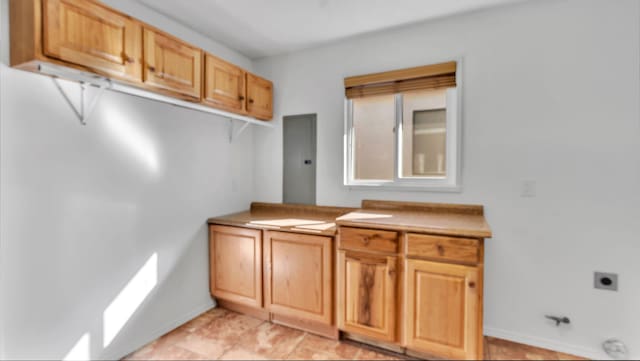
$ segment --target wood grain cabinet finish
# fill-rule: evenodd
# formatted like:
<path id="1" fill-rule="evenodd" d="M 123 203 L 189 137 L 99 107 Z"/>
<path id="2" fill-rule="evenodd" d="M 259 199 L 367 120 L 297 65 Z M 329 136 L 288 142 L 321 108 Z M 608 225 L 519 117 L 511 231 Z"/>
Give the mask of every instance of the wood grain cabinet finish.
<path id="1" fill-rule="evenodd" d="M 379 230 L 348 227 L 340 227 L 340 243 L 339 247 L 342 249 L 346 249 L 367 251 L 396 253 L 398 250 L 398 232 Z"/>
<path id="2" fill-rule="evenodd" d="M 481 274 L 478 268 L 467 266 L 408 259 L 406 263 L 406 308 L 404 318 L 406 345 L 408 349 L 426 353 L 449 359 L 475 359 L 483 356 L 479 352 L 482 332 L 481 325 Z"/>
<path id="3" fill-rule="evenodd" d="M 246 113 L 246 72 L 242 69 L 221 59 L 209 54 L 205 54 L 205 83 L 203 97 L 203 101 L 219 108 L 238 113 Z"/>
<path id="4" fill-rule="evenodd" d="M 333 299 L 332 272 L 332 238 L 328 237 L 272 231 L 265 231 L 264 246 L 265 267 L 266 271 L 265 280 L 265 306 L 271 313 L 328 324 L 332 324 L 332 303 Z"/>
<path id="5" fill-rule="evenodd" d="M 78 65 L 86 67 L 105 75 L 130 81 L 137 82 L 142 82 L 141 67 L 142 49 L 141 24 L 130 18 L 107 8 L 99 4 L 82 0 L 44 0 L 44 33 L 44 51 L 47 56 Z"/>
<path id="6" fill-rule="evenodd" d="M 382 341 L 391 342 L 396 342 L 396 312 L 397 286 L 397 257 L 358 252 L 349 250 L 339 250 L 338 255 L 337 270 L 338 278 L 337 284 L 338 294 L 338 326 L 341 330 L 362 335 Z"/>
<path id="7" fill-rule="evenodd" d="M 407 245 L 407 256 L 412 256 L 428 258 L 438 260 L 474 264 L 480 261 L 480 241 L 476 239 L 472 239 L 429 235 L 409 233 Z"/>
<path id="8" fill-rule="evenodd" d="M 179 40 L 154 29 L 145 27 L 143 33 L 145 67 L 143 71 L 145 84 L 168 91 L 178 93 L 191 98 L 200 99 L 201 95 L 201 80 L 202 54 L 201 50 L 190 46 Z"/>
<path id="9" fill-rule="evenodd" d="M 266 79 L 262 78 L 248 72 L 246 77 L 247 87 L 247 108 L 248 114 L 256 118 L 266 120 L 271 119 L 273 115 L 273 110 L 272 106 L 273 102 L 273 86 L 272 82 Z"/>
<path id="10" fill-rule="evenodd" d="M 210 229 L 210 289 L 213 296 L 244 305 L 258 308 L 262 307 L 263 294 L 262 269 L 262 239 L 260 230 L 226 226 L 212 225 Z"/>
<path id="11" fill-rule="evenodd" d="M 147 90 L 228 111 L 264 120 L 272 119 L 273 85 L 270 81 L 249 73 L 210 54 L 203 56 L 203 51 L 157 29 L 109 7 L 97 0 L 9 0 L 10 38 L 10 62 L 12 67 L 39 73 L 41 64 L 51 64 L 96 74 Z"/>

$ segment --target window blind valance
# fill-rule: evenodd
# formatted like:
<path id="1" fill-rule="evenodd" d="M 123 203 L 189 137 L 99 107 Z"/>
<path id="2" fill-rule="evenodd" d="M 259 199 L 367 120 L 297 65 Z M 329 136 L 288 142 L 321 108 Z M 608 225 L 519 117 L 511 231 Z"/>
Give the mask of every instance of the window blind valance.
<path id="1" fill-rule="evenodd" d="M 456 86 L 456 62 L 443 63 L 399 70 L 349 77 L 344 79 L 346 97 L 350 99 L 359 97 L 390 94 L 413 90 L 431 89 Z"/>

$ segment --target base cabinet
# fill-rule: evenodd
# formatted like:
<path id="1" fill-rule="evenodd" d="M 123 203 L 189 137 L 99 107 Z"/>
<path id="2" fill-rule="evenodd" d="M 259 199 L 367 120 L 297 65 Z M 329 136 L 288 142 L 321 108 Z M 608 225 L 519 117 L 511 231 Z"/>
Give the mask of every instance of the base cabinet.
<path id="1" fill-rule="evenodd" d="M 332 324 L 332 303 L 333 299 L 332 272 L 332 238 L 328 237 L 271 231 L 265 231 L 264 247 L 265 279 L 265 306 L 271 313 L 328 324 Z"/>
<path id="2" fill-rule="evenodd" d="M 406 302 L 405 325 L 406 347 L 412 350 L 435 355 L 449 359 L 474 359 L 480 356 L 479 350 L 482 334 L 479 289 L 481 289 L 480 270 L 475 267 L 441 263 L 410 259 L 406 261 Z"/>
<path id="3" fill-rule="evenodd" d="M 338 302 L 340 306 L 338 312 L 338 325 L 341 330 L 359 334 L 382 341 L 391 342 L 396 341 L 396 316 L 397 282 L 397 256 L 376 255 L 341 249 L 338 253 Z"/>
<path id="4" fill-rule="evenodd" d="M 261 230 L 216 225 L 210 227 L 210 289 L 213 296 L 247 306 L 261 308 L 263 299 L 262 276 L 262 243 Z"/>

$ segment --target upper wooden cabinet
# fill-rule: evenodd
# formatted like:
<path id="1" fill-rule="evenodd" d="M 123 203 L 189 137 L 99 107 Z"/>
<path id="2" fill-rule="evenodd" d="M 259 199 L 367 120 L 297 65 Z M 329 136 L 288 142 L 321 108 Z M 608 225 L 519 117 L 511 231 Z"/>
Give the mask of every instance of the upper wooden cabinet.
<path id="1" fill-rule="evenodd" d="M 215 225 L 210 227 L 210 288 L 212 295 L 222 299 L 257 308 L 262 307 L 262 245 L 261 230 Z"/>
<path id="2" fill-rule="evenodd" d="M 314 321 L 325 324 L 332 324 L 332 304 L 333 300 L 332 269 L 332 238 L 328 237 L 271 231 L 265 231 L 264 248 L 266 270 L 265 283 L 265 307 L 272 313 Z"/>
<path id="3" fill-rule="evenodd" d="M 145 89 L 193 102 L 198 102 L 211 107 L 264 120 L 272 119 L 272 98 L 273 86 L 270 81 L 248 73 L 244 70 L 211 54 L 203 55 L 203 51 L 157 29 L 111 8 L 96 0 L 9 0 L 10 22 L 10 66 L 29 71 L 40 72 L 42 64 L 52 64 L 96 74 Z M 69 75 L 72 80 L 77 77 Z"/>
<path id="4" fill-rule="evenodd" d="M 144 44 L 144 83 L 151 86 L 168 91 L 175 92 L 190 97 L 200 99 L 201 95 L 202 59 L 202 51 L 159 31 L 145 27 L 143 40 Z"/>
<path id="5" fill-rule="evenodd" d="M 234 65 L 212 55 L 206 53 L 205 58 L 205 83 L 203 97 L 204 102 L 223 109 L 239 113 L 246 113 L 246 72 L 242 69 Z"/>
<path id="6" fill-rule="evenodd" d="M 481 350 L 482 329 L 481 312 L 481 271 L 476 267 L 449 264 L 409 259 L 407 263 L 406 292 L 407 292 L 405 325 L 406 345 L 410 349 L 436 355 L 449 359 L 475 359 L 482 355 Z"/>
<path id="7" fill-rule="evenodd" d="M 141 24 L 128 17 L 97 4 L 81 0 L 44 0 L 44 50 L 46 55 L 93 69 L 107 75 L 132 81 L 141 81 L 141 65 L 142 51 Z"/>
<path id="8" fill-rule="evenodd" d="M 272 118 L 273 114 L 273 85 L 271 81 L 262 78 L 250 73 L 247 73 L 247 109 L 248 113 L 256 118 L 267 120 Z"/>

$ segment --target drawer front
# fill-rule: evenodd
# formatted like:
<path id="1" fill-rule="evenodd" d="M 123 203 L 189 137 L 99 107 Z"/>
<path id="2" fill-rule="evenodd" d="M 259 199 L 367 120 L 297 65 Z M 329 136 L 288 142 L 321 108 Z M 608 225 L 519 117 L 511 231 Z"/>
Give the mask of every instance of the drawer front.
<path id="1" fill-rule="evenodd" d="M 407 255 L 412 256 L 423 257 L 462 262 L 471 263 L 477 263 L 479 260 L 479 241 L 474 239 L 459 238 L 414 234 L 408 234 Z"/>
<path id="2" fill-rule="evenodd" d="M 398 251 L 398 232 L 378 230 L 346 227 L 340 227 L 340 249 L 384 252 L 395 253 Z"/>

